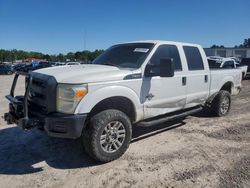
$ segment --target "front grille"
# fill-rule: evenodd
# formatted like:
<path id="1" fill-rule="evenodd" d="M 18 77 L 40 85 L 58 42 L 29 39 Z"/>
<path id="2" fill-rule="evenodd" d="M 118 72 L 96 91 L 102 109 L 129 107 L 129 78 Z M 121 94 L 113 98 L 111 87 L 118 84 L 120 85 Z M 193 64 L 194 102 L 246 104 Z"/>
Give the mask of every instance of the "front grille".
<path id="1" fill-rule="evenodd" d="M 55 79 L 51 76 L 33 72 L 31 74 L 32 80 L 29 91 L 28 96 L 28 105 L 29 113 L 49 114 L 56 111 L 56 89 L 57 83 Z"/>
<path id="2" fill-rule="evenodd" d="M 32 79 L 32 85 L 44 88 L 46 87 L 46 83 L 45 85 L 44 81 L 40 80 L 35 80 L 35 77 L 33 81 Z"/>

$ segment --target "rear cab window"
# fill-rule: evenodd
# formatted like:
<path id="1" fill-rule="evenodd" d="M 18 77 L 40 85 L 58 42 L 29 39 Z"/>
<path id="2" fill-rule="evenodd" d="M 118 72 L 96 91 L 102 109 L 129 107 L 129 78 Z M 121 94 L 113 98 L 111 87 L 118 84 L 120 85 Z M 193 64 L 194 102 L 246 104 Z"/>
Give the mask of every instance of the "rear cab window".
<path id="1" fill-rule="evenodd" d="M 188 70 L 192 71 L 199 70 L 204 70 L 204 63 L 201 56 L 199 49 L 197 47 L 189 46 L 183 46 L 183 49 L 185 54 L 188 67 Z"/>

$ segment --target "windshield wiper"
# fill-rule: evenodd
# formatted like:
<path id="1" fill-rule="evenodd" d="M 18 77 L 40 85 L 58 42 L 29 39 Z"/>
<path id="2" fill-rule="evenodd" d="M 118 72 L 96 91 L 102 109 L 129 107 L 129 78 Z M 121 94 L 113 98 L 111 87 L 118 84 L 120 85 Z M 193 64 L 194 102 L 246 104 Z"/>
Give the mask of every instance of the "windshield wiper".
<path id="1" fill-rule="evenodd" d="M 101 63 L 101 65 L 107 65 L 111 66 L 120 67 L 118 65 L 110 63 Z"/>

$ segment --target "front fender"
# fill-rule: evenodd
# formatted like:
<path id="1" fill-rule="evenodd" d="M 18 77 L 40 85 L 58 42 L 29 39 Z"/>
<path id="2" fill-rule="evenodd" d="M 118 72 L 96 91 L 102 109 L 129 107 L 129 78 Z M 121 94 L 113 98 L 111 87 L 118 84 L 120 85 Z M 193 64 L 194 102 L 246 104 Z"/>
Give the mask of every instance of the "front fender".
<path id="1" fill-rule="evenodd" d="M 84 97 L 78 105 L 76 109 L 75 114 L 79 114 L 88 113 L 93 109 L 93 107 L 103 100 L 109 98 L 113 97 L 117 97 L 122 96 L 120 97 L 125 97 L 131 101 L 134 105 L 136 113 L 136 120 L 139 120 L 143 118 L 143 107 L 141 103 L 140 102 L 138 95 L 131 89 L 127 87 L 123 86 L 107 86 L 95 90 L 93 91 L 90 89 L 88 94 Z"/>

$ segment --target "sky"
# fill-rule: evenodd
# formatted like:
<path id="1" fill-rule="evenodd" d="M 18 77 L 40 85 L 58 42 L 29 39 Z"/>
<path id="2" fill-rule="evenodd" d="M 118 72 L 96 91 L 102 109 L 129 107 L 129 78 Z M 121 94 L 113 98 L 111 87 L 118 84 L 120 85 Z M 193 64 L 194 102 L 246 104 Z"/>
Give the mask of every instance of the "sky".
<path id="1" fill-rule="evenodd" d="M 105 49 L 114 44 L 129 41 L 154 39 L 189 42 L 201 44 L 205 47 L 209 47 L 214 44 L 223 45 L 230 47 L 242 43 L 244 39 L 250 37 L 250 0 L 0 0 L 0 49 L 15 49 L 31 51 L 36 51 L 51 54 L 65 53 L 86 50 Z"/>

